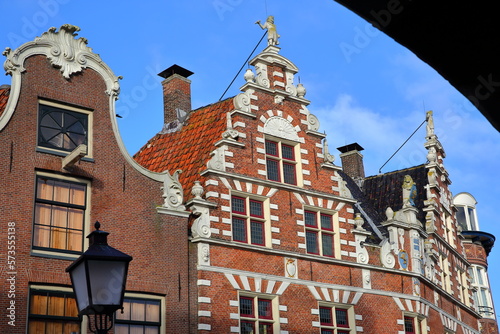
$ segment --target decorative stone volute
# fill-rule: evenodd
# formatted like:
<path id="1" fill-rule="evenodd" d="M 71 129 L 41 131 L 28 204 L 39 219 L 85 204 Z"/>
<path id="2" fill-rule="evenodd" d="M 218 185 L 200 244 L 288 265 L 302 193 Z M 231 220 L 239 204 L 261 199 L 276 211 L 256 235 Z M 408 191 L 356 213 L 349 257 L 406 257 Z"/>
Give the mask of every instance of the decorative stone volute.
<path id="1" fill-rule="evenodd" d="M 163 194 L 164 202 L 163 207 L 173 210 L 182 211 L 186 210 L 183 204 L 184 199 L 182 186 L 179 181 L 179 176 L 182 171 L 177 169 L 172 176 L 168 173 L 165 174 L 164 183 L 163 187 L 160 188 L 163 190 Z"/>

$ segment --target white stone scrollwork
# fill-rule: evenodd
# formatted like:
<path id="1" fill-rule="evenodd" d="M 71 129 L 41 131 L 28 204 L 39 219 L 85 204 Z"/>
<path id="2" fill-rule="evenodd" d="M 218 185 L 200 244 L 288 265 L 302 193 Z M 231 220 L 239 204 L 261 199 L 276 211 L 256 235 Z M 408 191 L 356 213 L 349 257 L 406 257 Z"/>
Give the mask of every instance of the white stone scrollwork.
<path id="1" fill-rule="evenodd" d="M 307 117 L 308 130 L 313 131 L 318 131 L 320 124 L 319 119 L 314 115 L 310 113 L 309 114 Z"/>
<path id="2" fill-rule="evenodd" d="M 249 113 L 251 112 L 251 95 L 253 91 L 252 90 L 248 90 L 245 92 L 243 92 L 237 95 L 233 98 L 233 104 L 235 108 L 241 111 Z"/>
<path id="3" fill-rule="evenodd" d="M 323 154 L 325 162 L 326 163 L 333 163 L 335 159 L 335 157 L 331 154 L 329 153 L 329 149 L 327 139 L 325 138 L 323 142 Z"/>
<path id="4" fill-rule="evenodd" d="M 293 83 L 294 79 L 294 74 L 289 71 L 286 71 L 285 74 L 286 78 L 286 82 L 285 91 L 289 93 L 289 94 L 293 96 L 297 96 L 297 89 Z"/>
<path id="5" fill-rule="evenodd" d="M 396 261 L 395 262 L 395 257 L 391 251 L 391 246 L 388 240 L 386 238 L 382 243 L 381 251 L 380 254 L 382 265 L 387 268 L 394 268 Z"/>
<path id="6" fill-rule="evenodd" d="M 235 140 L 237 139 L 239 135 L 238 131 L 234 130 L 232 126 L 231 112 L 227 112 L 226 115 L 226 130 L 223 132 L 222 137 L 225 139 Z"/>
<path id="7" fill-rule="evenodd" d="M 191 230 L 193 238 L 200 238 L 198 237 L 206 238 L 210 238 L 211 234 L 209 214 L 210 208 L 199 205 L 193 205 L 190 209 L 194 215 L 198 216 L 194 221 L 192 227 L 191 225 Z"/>
<path id="8" fill-rule="evenodd" d="M 282 104 L 285 98 L 284 96 L 280 95 L 275 95 L 274 99 L 274 103 L 277 104 Z"/>
<path id="9" fill-rule="evenodd" d="M 225 171 L 225 146 L 221 146 L 213 151 L 211 153 L 212 158 L 207 162 L 207 168 L 210 169 L 214 169 L 220 171 Z"/>
<path id="10" fill-rule="evenodd" d="M 263 87 L 266 88 L 270 88 L 270 82 L 268 76 L 268 72 L 267 67 L 265 64 L 259 63 L 255 65 L 255 67 L 257 75 L 255 79 L 255 81 L 258 85 Z"/>
<path id="11" fill-rule="evenodd" d="M 168 172 L 165 174 L 163 186 L 160 190 L 163 190 L 163 194 L 164 202 L 163 207 L 174 210 L 180 211 L 184 211 L 185 207 L 183 204 L 183 190 L 182 186 L 179 181 L 179 174 L 183 171 L 177 170 L 172 176 Z"/>

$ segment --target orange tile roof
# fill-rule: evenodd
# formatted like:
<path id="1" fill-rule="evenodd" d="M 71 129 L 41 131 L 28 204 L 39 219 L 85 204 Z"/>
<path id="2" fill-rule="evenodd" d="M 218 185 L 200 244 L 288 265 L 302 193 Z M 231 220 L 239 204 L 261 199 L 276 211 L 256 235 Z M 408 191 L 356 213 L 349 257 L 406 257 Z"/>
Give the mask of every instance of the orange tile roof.
<path id="1" fill-rule="evenodd" d="M 203 181 L 204 178 L 199 175 L 201 171 L 205 170 L 207 163 L 210 158 L 210 154 L 215 148 L 214 143 L 222 139 L 222 134 L 226 129 L 226 112 L 230 111 L 234 108 L 233 103 L 233 99 L 230 98 L 223 101 L 212 104 L 198 109 L 191 112 L 189 117 L 184 123 L 181 129 L 174 132 L 156 135 L 151 139 L 134 155 L 134 159 L 140 164 L 151 171 L 160 172 L 167 170 L 172 174 L 179 169 L 183 171 L 180 175 L 179 179 L 184 188 L 185 195 L 185 199 L 189 199 L 193 196 L 190 193 L 192 186 L 196 180 Z"/>
<path id="2" fill-rule="evenodd" d="M 7 103 L 10 93 L 10 86 L 8 85 L 3 85 L 1 86 L 0 87 L 0 116 L 2 115 L 6 107 Z"/>

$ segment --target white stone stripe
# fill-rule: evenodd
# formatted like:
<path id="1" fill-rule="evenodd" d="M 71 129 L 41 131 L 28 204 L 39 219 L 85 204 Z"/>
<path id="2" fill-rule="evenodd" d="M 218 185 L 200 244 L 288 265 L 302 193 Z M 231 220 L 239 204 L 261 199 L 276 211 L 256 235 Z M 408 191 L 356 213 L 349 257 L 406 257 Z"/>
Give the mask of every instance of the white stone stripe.
<path id="1" fill-rule="evenodd" d="M 250 193 L 252 193 L 252 191 L 253 185 L 249 182 L 247 182 L 246 185 L 246 191 Z"/>
<path id="2" fill-rule="evenodd" d="M 233 180 L 233 182 L 237 190 L 242 191 L 242 187 L 240 181 L 238 180 Z"/>
<path id="3" fill-rule="evenodd" d="M 335 211 L 340 211 L 345 205 L 345 203 L 340 202 L 335 209 Z"/>
<path id="4" fill-rule="evenodd" d="M 233 274 L 225 273 L 226 278 L 228 279 L 234 289 L 240 289 L 240 287 L 238 283 L 234 277 Z"/>
<path id="5" fill-rule="evenodd" d="M 343 296 L 342 303 L 347 304 L 349 301 L 350 293 L 352 292 L 348 291 L 343 291 Z"/>
<path id="6" fill-rule="evenodd" d="M 266 196 L 269 197 L 271 197 L 278 192 L 278 189 L 274 188 L 271 188 L 267 194 Z"/>
<path id="7" fill-rule="evenodd" d="M 339 290 L 334 289 L 332 290 L 333 296 L 333 298 L 334 302 L 338 303 L 339 301 Z"/>
<path id="8" fill-rule="evenodd" d="M 314 286 L 309 285 L 307 286 L 310 291 L 317 300 L 322 300 L 322 299 L 318 292 Z"/>
<path id="9" fill-rule="evenodd" d="M 211 329 L 211 325 L 209 324 L 205 324 L 199 323 L 198 326 L 198 330 L 205 330 L 210 331 Z"/>
<path id="10" fill-rule="evenodd" d="M 411 312 L 415 311 L 413 309 L 413 306 L 411 300 L 406 299 L 405 302 L 409 311 Z"/>
<path id="11" fill-rule="evenodd" d="M 333 207 L 334 201 L 332 200 L 328 200 L 327 203 L 327 207 L 328 209 L 332 209 Z"/>
<path id="12" fill-rule="evenodd" d="M 328 289 L 324 287 L 322 287 L 321 290 L 323 294 L 324 298 L 324 300 L 329 301 L 331 301 L 331 299 Z"/>
<path id="13" fill-rule="evenodd" d="M 226 188 L 231 189 L 232 189 L 232 188 L 229 182 L 226 178 L 222 177 L 219 177 L 219 178 L 225 186 Z"/>
<path id="14" fill-rule="evenodd" d="M 305 202 L 301 195 L 298 193 L 293 192 L 295 193 L 293 193 L 297 199 L 301 204 L 305 204 Z"/>
<path id="15" fill-rule="evenodd" d="M 262 284 L 262 279 L 260 277 L 256 277 L 255 279 L 254 277 L 255 292 L 261 292 Z"/>
<path id="16" fill-rule="evenodd" d="M 211 299 L 208 297 L 198 297 L 198 302 L 201 303 L 211 303 Z"/>
<path id="17" fill-rule="evenodd" d="M 287 282 L 282 282 L 282 283 L 276 293 L 278 295 L 282 295 L 289 285 L 291 283 L 289 282 L 285 281 Z"/>
<path id="18" fill-rule="evenodd" d="M 404 311 L 406 310 L 402 303 L 401 302 L 400 298 L 396 297 L 393 297 L 394 300 L 400 309 L 400 310 Z"/>
<path id="19" fill-rule="evenodd" d="M 202 286 L 209 286 L 211 285 L 211 281 L 209 280 L 200 279 L 197 281 L 197 285 Z"/>
<path id="20" fill-rule="evenodd" d="M 198 316 L 201 317 L 211 317 L 211 312 L 209 311 L 199 310 L 198 312 Z"/>
<path id="21" fill-rule="evenodd" d="M 307 195 L 306 197 L 308 201 L 309 205 L 314 206 L 315 206 L 314 199 L 313 200 L 312 196 Z"/>
<path id="22" fill-rule="evenodd" d="M 246 276 L 240 275 L 240 279 L 243 285 L 243 288 L 246 290 L 251 291 L 250 285 L 249 284 L 248 277 Z"/>
<path id="23" fill-rule="evenodd" d="M 273 293 L 274 286 L 276 282 L 272 280 L 269 280 L 267 285 L 266 292 L 266 293 L 271 294 Z"/>
<path id="24" fill-rule="evenodd" d="M 259 185 L 257 189 L 257 193 L 258 195 L 262 195 L 264 190 L 264 187 L 260 185 Z"/>

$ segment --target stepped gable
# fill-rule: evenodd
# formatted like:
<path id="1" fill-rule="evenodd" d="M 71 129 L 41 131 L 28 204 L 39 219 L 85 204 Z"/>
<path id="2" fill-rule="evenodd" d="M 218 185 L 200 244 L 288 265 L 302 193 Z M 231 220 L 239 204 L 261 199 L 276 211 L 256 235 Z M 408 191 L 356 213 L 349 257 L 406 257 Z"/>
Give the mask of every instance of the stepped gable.
<path id="1" fill-rule="evenodd" d="M 6 107 L 7 103 L 10 93 L 10 85 L 4 85 L 0 86 L 0 116 L 2 115 Z"/>
<path id="2" fill-rule="evenodd" d="M 144 167 L 155 172 L 161 172 L 168 170 L 171 174 L 180 168 L 182 171 L 179 178 L 180 183 L 184 185 L 185 198 L 190 196 L 191 185 L 197 180 L 202 180 L 203 178 L 200 174 L 203 170 L 207 168 L 206 164 L 210 157 L 210 153 L 215 149 L 214 143 L 221 139 L 221 135 L 226 129 L 226 112 L 232 110 L 233 106 L 233 97 L 198 109 L 191 112 L 188 119 L 183 123 L 181 128 L 171 132 L 163 133 L 161 132 L 148 141 L 134 156 L 135 160 Z"/>
<path id="3" fill-rule="evenodd" d="M 353 198 L 356 199 L 359 205 L 362 209 L 369 219 L 371 219 L 375 226 L 380 232 L 384 237 L 388 237 L 388 233 L 386 227 L 380 224 L 385 220 L 385 215 L 381 215 L 377 210 L 375 210 L 371 203 L 363 192 L 359 187 L 355 181 L 343 171 L 341 170 L 336 172 L 342 177 L 342 179 L 346 182 L 346 186 L 349 190 Z M 367 217 L 363 217 L 365 220 L 363 227 L 364 228 L 372 233 L 369 239 L 369 243 L 377 244 L 382 241 L 378 236 L 373 227 L 367 222 Z M 361 212 L 356 206 L 354 208 L 355 212 Z"/>
<path id="4" fill-rule="evenodd" d="M 410 175 L 415 183 L 417 188 L 417 196 L 415 200 L 415 206 L 418 210 L 417 219 L 424 224 L 425 220 L 425 214 L 423 210 L 426 197 L 426 192 L 424 186 L 428 183 L 427 176 L 427 171 L 424 164 L 413 167 L 374 176 L 367 177 L 364 181 L 363 186 L 363 191 L 365 198 L 369 201 L 371 206 L 381 217 L 385 217 L 385 212 L 388 207 L 392 208 L 394 212 L 402 209 L 402 186 L 405 175 Z"/>

